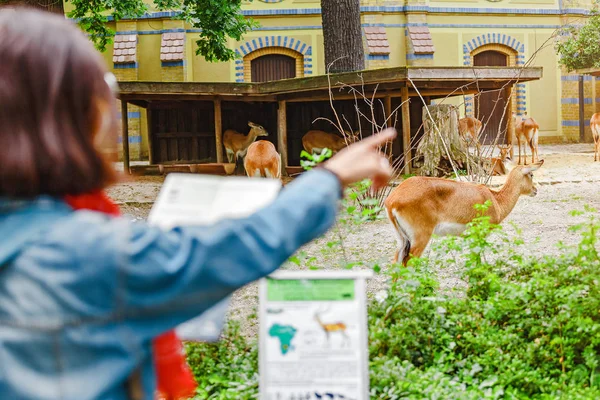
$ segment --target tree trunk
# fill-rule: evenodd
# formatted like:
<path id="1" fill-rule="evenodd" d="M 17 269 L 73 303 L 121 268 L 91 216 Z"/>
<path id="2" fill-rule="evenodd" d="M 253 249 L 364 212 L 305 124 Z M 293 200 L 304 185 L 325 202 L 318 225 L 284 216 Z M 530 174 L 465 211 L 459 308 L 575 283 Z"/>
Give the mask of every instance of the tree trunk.
<path id="1" fill-rule="evenodd" d="M 64 15 L 64 5 L 63 0 L 0 0 L 0 6 L 7 5 L 25 5 L 30 7 L 37 8 L 56 13 Z"/>
<path id="2" fill-rule="evenodd" d="M 363 70 L 365 66 L 364 59 L 364 51 L 361 28 L 360 4 L 360 0 L 321 0 L 322 12 L 322 22 L 324 38 L 325 58 L 326 67 L 331 72 L 347 72 Z"/>

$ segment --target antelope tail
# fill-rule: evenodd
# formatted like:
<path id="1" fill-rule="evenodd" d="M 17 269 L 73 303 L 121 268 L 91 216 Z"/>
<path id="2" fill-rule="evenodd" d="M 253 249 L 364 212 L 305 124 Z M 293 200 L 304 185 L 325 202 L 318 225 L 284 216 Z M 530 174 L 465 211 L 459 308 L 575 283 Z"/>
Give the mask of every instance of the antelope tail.
<path id="1" fill-rule="evenodd" d="M 410 255 L 411 245 L 412 247 L 408 233 L 403 229 L 394 210 L 387 209 L 388 217 L 394 228 L 396 232 L 399 246 L 403 246 L 398 250 L 398 262 L 403 262 L 404 259 Z"/>

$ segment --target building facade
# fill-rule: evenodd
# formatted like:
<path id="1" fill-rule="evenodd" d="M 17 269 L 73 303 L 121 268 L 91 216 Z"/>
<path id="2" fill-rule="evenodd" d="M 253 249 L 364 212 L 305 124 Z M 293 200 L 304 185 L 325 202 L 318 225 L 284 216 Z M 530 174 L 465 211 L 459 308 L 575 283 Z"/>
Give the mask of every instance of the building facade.
<path id="1" fill-rule="evenodd" d="M 591 1 L 543 0 L 361 0 L 362 24 L 367 69 L 400 66 L 543 66 L 543 78 L 535 82 L 518 84 L 512 93 L 482 95 L 478 98 L 460 95 L 446 101 L 460 106 L 461 114 L 478 115 L 495 112 L 492 104 L 508 102 L 508 96 L 513 96 L 513 112 L 534 116 L 540 126 L 540 143 L 580 141 L 580 103 L 583 103 L 585 138 L 591 137 L 588 120 L 595 111 L 600 111 L 600 84 L 595 77 L 570 74 L 560 68 L 554 46 L 557 30 L 566 24 L 581 23 L 591 6 Z M 259 22 L 260 27 L 249 33 L 240 42 L 230 41 L 230 47 L 236 51 L 237 59 L 227 63 L 210 63 L 195 54 L 195 42 L 199 32 L 184 22 L 173 18 L 178 13 L 151 11 L 142 18 L 109 23 L 117 33 L 114 43 L 105 52 L 105 59 L 120 81 L 137 81 L 248 82 L 326 74 L 320 10 L 320 0 L 255 0 L 243 4 L 243 13 Z M 128 114 L 130 126 L 130 147 L 133 158 L 143 159 L 147 157 L 147 136 L 144 111 L 131 106 Z"/>

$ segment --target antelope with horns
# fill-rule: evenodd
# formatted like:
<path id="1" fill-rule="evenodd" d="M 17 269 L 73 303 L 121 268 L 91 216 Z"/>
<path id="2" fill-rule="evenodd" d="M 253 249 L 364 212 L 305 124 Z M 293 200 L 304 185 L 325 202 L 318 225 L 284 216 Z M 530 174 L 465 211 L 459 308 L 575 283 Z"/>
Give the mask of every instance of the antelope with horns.
<path id="1" fill-rule="evenodd" d="M 526 145 L 530 147 L 532 154 L 532 163 L 535 163 L 538 158 L 538 144 L 539 126 L 533 118 L 527 116 L 526 112 L 523 117 L 517 116 L 513 112 L 513 116 L 515 135 L 519 148 L 519 154 L 518 165 L 522 164 L 527 165 Z M 521 161 L 521 148 L 523 144 L 523 164 Z"/>
<path id="2" fill-rule="evenodd" d="M 590 122 L 590 126 L 592 131 L 594 142 L 594 161 L 600 161 L 600 113 L 595 113 L 591 118 Z"/>
<path id="3" fill-rule="evenodd" d="M 264 140 L 260 140 L 251 144 L 248 148 L 246 156 L 244 160 L 244 167 L 248 176 L 251 177 L 259 177 L 280 179 L 281 175 L 281 158 L 275 147 L 271 142 Z"/>
<path id="4" fill-rule="evenodd" d="M 482 122 L 474 117 L 466 117 L 459 119 L 458 124 L 459 129 L 459 133 L 464 140 L 469 144 L 475 144 L 480 149 L 479 137 L 482 127 Z"/>
<path id="5" fill-rule="evenodd" d="M 319 153 L 325 148 L 331 149 L 334 154 L 347 146 L 345 139 L 334 133 L 327 133 L 323 131 L 315 130 L 311 130 L 304 135 L 302 139 L 303 148 L 310 154 Z"/>
<path id="6" fill-rule="evenodd" d="M 496 191 L 482 185 L 438 178 L 414 177 L 407 179 L 392 191 L 385 202 L 387 214 L 396 232 L 399 246 L 393 262 L 401 261 L 405 266 L 411 257 L 420 257 L 434 233 L 441 236 L 450 235 L 460 235 L 466 229 L 466 225 L 478 215 L 473 206 L 491 200 L 491 205 L 487 211 L 492 224 L 499 224 L 509 215 L 521 195 L 535 196 L 538 192 L 533 182 L 533 173 L 543 164 L 543 160 L 529 166 L 517 166 L 511 172 L 502 188 Z"/>
<path id="7" fill-rule="evenodd" d="M 499 157 L 494 157 L 490 159 L 491 163 L 491 174 L 495 176 L 506 175 L 509 171 L 513 165 L 512 161 L 508 155 L 513 145 L 499 145 L 498 148 L 500 151 Z"/>
<path id="8" fill-rule="evenodd" d="M 323 309 L 319 309 L 315 312 L 314 317 L 315 321 L 318 323 L 325 334 L 327 343 L 329 344 L 331 334 L 338 332 L 342 337 L 342 346 L 350 343 L 350 338 L 347 333 L 347 325 L 343 322 L 338 321 L 331 323 L 322 321 L 321 315 L 330 309 L 321 310 Z"/>
<path id="9" fill-rule="evenodd" d="M 223 135 L 223 142 L 229 163 L 237 162 L 238 158 L 245 158 L 249 146 L 259 137 L 268 136 L 268 132 L 263 127 L 252 122 L 248 122 L 248 126 L 251 128 L 247 136 L 231 129 L 225 131 Z"/>

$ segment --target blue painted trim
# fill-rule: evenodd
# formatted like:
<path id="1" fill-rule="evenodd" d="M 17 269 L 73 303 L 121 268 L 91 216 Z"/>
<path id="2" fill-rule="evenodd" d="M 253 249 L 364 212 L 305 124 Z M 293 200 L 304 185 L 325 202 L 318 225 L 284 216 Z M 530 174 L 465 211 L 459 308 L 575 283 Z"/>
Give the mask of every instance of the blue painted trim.
<path id="1" fill-rule="evenodd" d="M 154 30 L 150 31 L 121 31 L 115 32 L 115 35 L 135 35 L 133 34 L 140 35 L 163 34 L 166 33 L 183 33 L 190 32 L 190 30 L 187 30 L 182 28 L 179 28 L 175 29 Z"/>
<path id="2" fill-rule="evenodd" d="M 595 102 L 598 103 L 600 103 L 600 98 L 596 97 L 598 98 L 595 98 Z"/>
<path id="3" fill-rule="evenodd" d="M 390 57 L 389 54 L 369 54 L 366 56 L 367 60 L 389 60 Z"/>
<path id="4" fill-rule="evenodd" d="M 161 61 L 161 66 L 164 67 L 182 67 L 186 65 L 185 61 L 184 60 L 181 60 L 177 61 Z"/>
<path id="5" fill-rule="evenodd" d="M 569 127 L 579 127 L 580 125 L 579 120 L 563 120 L 562 122 L 562 126 Z M 590 124 L 589 118 L 584 121 L 584 126 L 589 126 Z"/>
<path id="6" fill-rule="evenodd" d="M 428 26 L 431 28 L 472 28 L 495 29 L 558 29 L 562 25 L 527 24 L 518 24 L 514 25 L 506 24 L 435 24 L 407 23 L 390 24 L 380 23 L 365 23 L 361 25 L 364 27 L 405 28 L 409 26 Z M 252 31 L 289 31 L 312 30 L 322 30 L 322 25 L 308 25 L 304 26 L 281 26 L 257 27 Z M 191 33 L 201 33 L 202 29 L 167 29 L 165 30 L 131 31 L 116 32 L 117 35 L 133 34 L 144 35 L 149 35 L 180 32 Z"/>
<path id="7" fill-rule="evenodd" d="M 134 69 L 138 68 L 138 63 L 136 62 L 134 63 L 129 63 L 125 64 L 121 63 L 114 63 L 113 67 L 115 68 L 113 69 Z"/>
<path id="8" fill-rule="evenodd" d="M 128 119 L 138 119 L 141 117 L 141 113 L 139 112 L 128 112 L 127 115 L 128 115 Z M 117 115 L 120 120 L 121 117 L 121 113 L 119 112 L 118 111 Z"/>
<path id="9" fill-rule="evenodd" d="M 563 8 L 559 4 L 559 8 L 547 9 L 530 9 L 508 8 L 468 8 L 446 7 L 410 6 L 361 6 L 361 12 L 396 13 L 414 12 L 437 13 L 480 14 L 507 14 L 530 15 L 562 15 L 566 14 L 581 15 L 589 15 L 589 10 L 580 8 Z M 298 15 L 321 15 L 321 8 L 305 8 L 303 9 L 279 9 L 257 10 L 243 10 L 242 14 L 246 16 Z M 177 11 L 148 13 L 136 19 L 147 19 L 172 18 L 181 14 Z M 108 21 L 114 21 L 113 16 L 107 16 Z"/>
<path id="10" fill-rule="evenodd" d="M 431 54 L 406 54 L 406 58 L 407 60 L 426 59 L 433 59 L 435 55 Z"/>
<path id="11" fill-rule="evenodd" d="M 579 104 L 579 98 L 562 98 L 561 100 L 561 104 Z M 593 103 L 593 99 L 591 98 L 584 98 L 584 104 L 591 104 Z"/>
<path id="12" fill-rule="evenodd" d="M 579 80 L 579 76 L 577 75 L 567 75 L 565 76 L 561 76 L 561 81 L 577 81 Z M 593 77 L 585 75 L 583 77 L 584 82 L 585 81 L 591 81 Z"/>
<path id="13" fill-rule="evenodd" d="M 142 141 L 142 137 L 140 136 L 129 136 L 128 139 L 129 144 L 140 144 Z M 123 142 L 122 138 L 120 135 L 117 139 L 117 143 L 120 144 Z"/>

